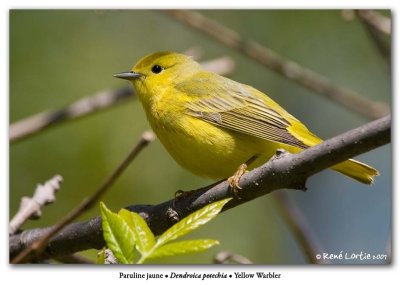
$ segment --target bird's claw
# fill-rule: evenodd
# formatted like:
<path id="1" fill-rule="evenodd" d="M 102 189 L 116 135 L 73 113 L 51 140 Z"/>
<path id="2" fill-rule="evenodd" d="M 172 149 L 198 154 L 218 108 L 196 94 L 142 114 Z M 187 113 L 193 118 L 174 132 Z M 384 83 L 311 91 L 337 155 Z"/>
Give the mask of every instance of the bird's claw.
<path id="1" fill-rule="evenodd" d="M 228 182 L 232 191 L 234 196 L 238 198 L 238 190 L 240 190 L 243 188 L 239 185 L 240 179 L 244 173 L 245 173 L 247 168 L 247 164 L 241 164 L 238 169 L 234 174 L 234 175 L 228 178 Z"/>

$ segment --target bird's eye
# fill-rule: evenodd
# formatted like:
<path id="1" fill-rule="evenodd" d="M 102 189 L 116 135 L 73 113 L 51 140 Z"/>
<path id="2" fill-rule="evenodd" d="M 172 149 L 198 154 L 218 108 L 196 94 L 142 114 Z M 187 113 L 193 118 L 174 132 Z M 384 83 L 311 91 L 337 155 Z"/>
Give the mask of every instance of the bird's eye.
<path id="1" fill-rule="evenodd" d="M 162 67 L 158 65 L 154 65 L 151 70 L 152 70 L 152 72 L 156 74 L 160 73 L 163 69 Z"/>

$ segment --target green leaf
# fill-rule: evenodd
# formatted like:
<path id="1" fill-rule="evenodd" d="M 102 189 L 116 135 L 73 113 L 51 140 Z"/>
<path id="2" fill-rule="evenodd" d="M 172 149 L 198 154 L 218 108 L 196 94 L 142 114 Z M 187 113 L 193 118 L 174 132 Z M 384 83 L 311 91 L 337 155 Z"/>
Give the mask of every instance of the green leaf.
<path id="1" fill-rule="evenodd" d="M 105 248 L 102 249 L 97 253 L 96 260 L 95 264 L 104 264 L 105 260 Z"/>
<path id="2" fill-rule="evenodd" d="M 119 216 L 123 218 L 133 232 L 135 236 L 136 244 L 137 249 L 142 255 L 148 253 L 153 247 L 155 243 L 155 238 L 153 234 L 147 224 L 145 220 L 138 214 L 134 212 L 131 212 L 125 209 L 121 209 L 118 214 Z"/>
<path id="3" fill-rule="evenodd" d="M 193 253 L 203 251 L 215 245 L 219 244 L 219 241 L 215 240 L 190 240 L 186 241 L 183 241 L 170 243 L 158 248 L 151 254 L 146 258 L 157 258 L 171 256 L 176 256 L 174 255 Z"/>
<path id="4" fill-rule="evenodd" d="M 187 234 L 191 232 L 198 227 L 206 223 L 215 217 L 220 212 L 222 208 L 231 198 L 228 198 L 223 200 L 215 202 L 202 208 L 191 214 L 167 230 L 158 238 L 157 243 L 157 247 L 171 241 L 176 239 L 181 236 Z"/>
<path id="5" fill-rule="evenodd" d="M 135 242 L 134 235 L 132 231 L 129 227 L 127 223 L 118 215 L 112 212 L 106 207 L 104 203 L 100 202 L 100 208 L 101 212 L 102 222 L 103 235 L 107 245 L 121 264 L 132 264 L 134 260 L 135 246 Z"/>

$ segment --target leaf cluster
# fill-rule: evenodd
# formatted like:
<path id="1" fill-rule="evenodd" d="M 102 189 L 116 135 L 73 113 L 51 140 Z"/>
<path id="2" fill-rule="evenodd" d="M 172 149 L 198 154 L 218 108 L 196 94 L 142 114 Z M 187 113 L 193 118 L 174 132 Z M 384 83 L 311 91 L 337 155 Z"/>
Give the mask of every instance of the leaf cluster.
<path id="1" fill-rule="evenodd" d="M 141 264 L 149 259 L 165 257 L 198 252 L 203 251 L 215 245 L 219 244 L 218 240 L 206 239 L 175 241 L 175 240 L 193 231 L 202 225 L 206 224 L 218 215 L 222 208 L 231 198 L 228 198 L 208 205 L 193 213 L 180 221 L 168 229 L 158 237 L 154 236 L 144 219 L 137 213 L 123 209 L 116 213 L 110 211 L 102 201 L 100 204 L 102 223 L 103 235 L 107 245 L 120 264 Z M 104 258 L 105 254 L 102 251 L 99 255 L 98 263 L 104 263 Z"/>

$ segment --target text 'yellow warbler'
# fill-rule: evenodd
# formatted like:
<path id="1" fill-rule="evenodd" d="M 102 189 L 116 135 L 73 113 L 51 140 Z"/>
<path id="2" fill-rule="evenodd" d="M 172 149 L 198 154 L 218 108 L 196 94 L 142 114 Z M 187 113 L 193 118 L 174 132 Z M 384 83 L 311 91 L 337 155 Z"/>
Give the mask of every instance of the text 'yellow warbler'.
<path id="1" fill-rule="evenodd" d="M 266 95 L 250 86 L 242 84 L 203 69 L 199 64 L 186 55 L 169 52 L 158 52 L 142 58 L 129 72 L 115 74 L 116 77 L 131 81 L 142 103 L 152 128 L 172 157 L 182 166 L 196 174 L 216 179 L 220 179 L 232 176 L 239 166 L 247 162 L 250 169 L 260 166 L 273 156 L 277 149 L 281 148 L 293 153 L 299 152 L 306 148 L 318 144 L 323 141 L 311 132 L 299 121 Z M 347 160 L 331 168 L 362 183 L 371 184 L 379 171 L 363 163 L 353 160 Z"/>

